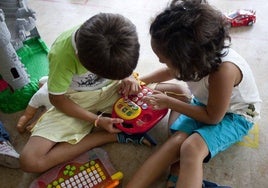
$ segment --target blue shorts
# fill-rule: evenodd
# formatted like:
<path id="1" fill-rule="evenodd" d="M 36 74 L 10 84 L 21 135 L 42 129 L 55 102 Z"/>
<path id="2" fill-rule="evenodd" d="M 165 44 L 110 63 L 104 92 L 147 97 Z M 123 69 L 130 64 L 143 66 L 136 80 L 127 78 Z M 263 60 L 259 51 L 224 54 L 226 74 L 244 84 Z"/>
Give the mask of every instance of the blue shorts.
<path id="1" fill-rule="evenodd" d="M 205 162 L 209 161 L 213 157 L 220 152 L 225 150 L 235 143 L 242 140 L 245 135 L 247 135 L 249 130 L 253 127 L 253 123 L 248 121 L 241 115 L 236 114 L 232 113 L 227 113 L 222 120 L 222 121 L 217 124 L 213 125 L 209 124 L 201 123 L 189 117 L 182 114 L 178 118 L 171 126 L 170 129 L 172 133 L 179 131 L 183 132 L 189 135 L 194 133 L 198 133 L 202 137 L 206 143 L 209 151 L 209 155 L 207 157 L 204 161 Z M 203 106 L 200 103 L 195 101 L 193 105 Z"/>

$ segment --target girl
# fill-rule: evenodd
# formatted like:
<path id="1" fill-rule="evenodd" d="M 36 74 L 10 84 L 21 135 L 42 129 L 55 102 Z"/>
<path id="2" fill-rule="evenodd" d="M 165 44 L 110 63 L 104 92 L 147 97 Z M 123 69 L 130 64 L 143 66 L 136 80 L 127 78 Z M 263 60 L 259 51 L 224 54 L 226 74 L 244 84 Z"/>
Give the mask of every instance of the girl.
<path id="1" fill-rule="evenodd" d="M 193 96 L 191 103 L 186 103 L 159 92 L 156 93 L 144 100 L 156 109 L 168 108 L 180 114 L 170 127 L 173 134 L 142 166 L 137 172 L 127 186 L 127 188 L 147 188 L 171 165 L 171 172 L 167 187 L 185 188 L 216 187 L 218 186 L 211 182 L 203 181 L 203 162 L 207 162 L 217 154 L 225 150 L 235 143 L 241 140 L 248 132 L 252 127 L 254 123 L 259 116 L 261 100 L 251 71 L 249 66 L 243 58 L 230 48 L 230 37 L 228 33 L 227 26 L 222 14 L 207 3 L 190 0 L 191 1 L 175 1 L 154 19 L 150 27 L 151 41 L 151 45 L 160 62 L 165 64 L 167 68 L 159 70 L 143 78 L 143 81 L 147 83 L 154 82 L 175 78 L 186 82 Z"/>

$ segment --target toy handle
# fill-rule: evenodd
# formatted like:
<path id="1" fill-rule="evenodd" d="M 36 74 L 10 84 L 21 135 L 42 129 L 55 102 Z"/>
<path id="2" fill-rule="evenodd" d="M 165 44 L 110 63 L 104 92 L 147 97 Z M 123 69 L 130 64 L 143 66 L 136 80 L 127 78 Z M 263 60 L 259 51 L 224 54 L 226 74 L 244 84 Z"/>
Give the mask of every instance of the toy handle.
<path id="1" fill-rule="evenodd" d="M 118 186 L 119 184 L 119 180 L 113 180 L 108 184 L 110 185 L 106 185 L 105 188 L 114 188 Z"/>
<path id="2" fill-rule="evenodd" d="M 109 184 L 104 187 L 106 188 L 114 188 L 118 186 L 120 182 L 118 181 L 121 180 L 123 177 L 123 173 L 119 171 L 117 172 L 111 176 L 112 181 L 110 182 L 109 183 Z"/>

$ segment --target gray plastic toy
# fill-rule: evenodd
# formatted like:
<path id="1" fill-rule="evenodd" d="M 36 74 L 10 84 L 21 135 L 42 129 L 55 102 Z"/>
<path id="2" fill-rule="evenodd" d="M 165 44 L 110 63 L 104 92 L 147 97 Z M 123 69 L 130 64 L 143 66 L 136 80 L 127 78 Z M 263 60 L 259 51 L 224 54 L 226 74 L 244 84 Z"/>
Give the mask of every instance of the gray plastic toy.
<path id="1" fill-rule="evenodd" d="M 19 48 L 23 47 L 23 42 L 33 37 L 39 36 L 38 32 L 35 25 L 35 12 L 28 8 L 24 0 L 0 0 L 0 55 L 1 62 L 0 63 L 0 74 L 5 81 L 11 86 L 13 90 L 19 89 L 26 85 L 31 81 L 24 66 L 21 62 L 16 52 Z"/>

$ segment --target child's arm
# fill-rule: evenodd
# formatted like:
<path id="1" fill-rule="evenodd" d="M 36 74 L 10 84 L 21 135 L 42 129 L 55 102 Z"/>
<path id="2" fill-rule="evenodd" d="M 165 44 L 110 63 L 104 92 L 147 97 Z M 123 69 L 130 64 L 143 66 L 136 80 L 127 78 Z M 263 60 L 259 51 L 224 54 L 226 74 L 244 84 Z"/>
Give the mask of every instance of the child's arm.
<path id="1" fill-rule="evenodd" d="M 49 97 L 50 101 L 52 104 L 54 106 L 60 111 L 66 114 L 66 115 L 70 116 L 83 120 L 90 122 L 94 122 L 94 121 L 97 117 L 97 115 L 86 110 L 81 107 L 63 94 L 59 95 L 57 95 L 49 94 Z"/>
<path id="2" fill-rule="evenodd" d="M 146 84 L 153 83 L 158 83 L 170 80 L 175 78 L 174 74 L 166 67 L 162 68 L 146 75 L 141 77 L 140 76 L 140 80 L 146 83 Z"/>
<path id="3" fill-rule="evenodd" d="M 64 95 L 55 95 L 49 94 L 49 98 L 52 104 L 59 110 L 69 116 L 71 116 L 75 118 L 90 122 L 91 123 L 95 123 L 96 125 L 96 120 L 98 120 L 97 125 L 95 126 L 99 126 L 111 133 L 116 133 L 121 132 L 112 125 L 115 123 L 122 123 L 123 120 L 116 118 L 100 117 L 97 115 L 84 109 L 63 94 Z"/>
<path id="4" fill-rule="evenodd" d="M 224 63 L 220 66 L 219 70 L 210 75 L 209 76 L 209 86 L 208 90 L 209 90 L 208 102 L 206 106 L 196 106 L 181 101 L 163 94 L 154 94 L 151 96 L 144 98 L 147 103 L 153 106 L 157 109 L 165 108 L 169 108 L 175 111 L 188 116 L 198 121 L 209 124 L 215 124 L 219 122 L 223 117 L 225 115 L 229 105 L 232 93 L 232 89 L 241 81 L 242 77 L 240 70 L 232 63 Z"/>

